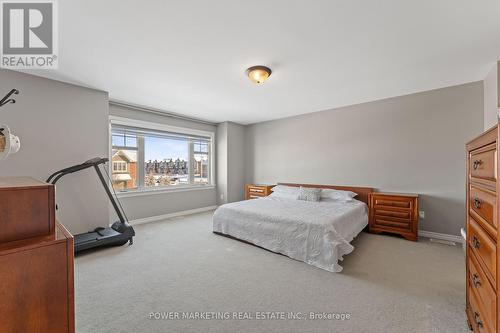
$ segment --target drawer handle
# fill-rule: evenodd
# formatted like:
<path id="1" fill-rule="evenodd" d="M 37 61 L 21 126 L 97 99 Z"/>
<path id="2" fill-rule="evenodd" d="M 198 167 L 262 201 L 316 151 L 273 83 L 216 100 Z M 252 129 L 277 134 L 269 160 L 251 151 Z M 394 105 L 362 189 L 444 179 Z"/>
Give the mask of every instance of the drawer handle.
<path id="1" fill-rule="evenodd" d="M 474 273 L 472 278 L 474 286 L 477 288 L 479 286 L 481 286 L 481 283 L 479 278 L 477 274 Z"/>
<path id="2" fill-rule="evenodd" d="M 475 235 L 474 237 L 473 235 L 472 243 L 473 247 L 477 249 L 481 248 L 480 247 L 480 242 Z"/>
<path id="3" fill-rule="evenodd" d="M 474 198 L 473 203 L 473 204 L 476 209 L 480 209 L 481 207 L 482 202 L 481 201 L 479 198 Z"/>
<path id="4" fill-rule="evenodd" d="M 474 160 L 473 163 L 473 169 L 476 170 L 477 170 L 480 165 L 482 164 L 482 160 Z"/>
<path id="5" fill-rule="evenodd" d="M 474 316 L 476 323 L 477 326 L 479 327 L 483 327 L 483 323 L 478 312 L 474 312 Z"/>

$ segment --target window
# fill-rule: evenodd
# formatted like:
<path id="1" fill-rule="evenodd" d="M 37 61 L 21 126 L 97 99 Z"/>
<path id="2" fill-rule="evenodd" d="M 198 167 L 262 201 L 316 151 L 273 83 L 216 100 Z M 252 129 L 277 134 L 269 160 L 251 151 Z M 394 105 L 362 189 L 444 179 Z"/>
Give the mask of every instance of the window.
<path id="1" fill-rule="evenodd" d="M 111 140 L 112 180 L 114 188 L 121 191 L 132 190 L 144 190 L 163 189 L 187 186 L 199 186 L 212 185 L 213 181 L 212 155 L 213 151 L 213 133 L 173 127 L 115 117 L 111 117 Z"/>
<path id="2" fill-rule="evenodd" d="M 113 161 L 113 172 L 117 172 L 115 173 L 122 172 L 127 172 L 127 162 L 125 161 Z"/>

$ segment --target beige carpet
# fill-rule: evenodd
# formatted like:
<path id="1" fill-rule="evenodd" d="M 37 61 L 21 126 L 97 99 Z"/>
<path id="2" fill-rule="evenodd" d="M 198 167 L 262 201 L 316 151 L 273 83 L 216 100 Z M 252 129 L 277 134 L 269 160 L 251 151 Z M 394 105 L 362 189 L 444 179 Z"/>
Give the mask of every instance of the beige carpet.
<path id="1" fill-rule="evenodd" d="M 107 249 L 79 256 L 76 260 L 76 332 L 342 332 L 448 332 L 453 333 L 468 332 L 464 311 L 465 285 L 464 259 L 461 248 L 432 243 L 426 240 L 415 243 L 395 237 L 362 233 L 353 243 L 357 250 L 345 257 L 343 273 L 331 273 L 241 242 L 211 233 L 211 212 L 135 227 L 137 234 L 134 245 Z M 185 319 L 149 319 L 152 312 L 182 312 L 193 317 L 197 312 L 207 316 L 206 312 L 218 312 L 221 317 L 234 312 L 254 319 L 231 320 Z M 331 313 L 350 314 L 349 320 L 327 319 L 298 319 L 294 320 L 262 319 L 293 315 L 297 318 L 307 317 L 311 312 L 316 314 Z M 274 315 L 267 312 L 280 312 Z"/>

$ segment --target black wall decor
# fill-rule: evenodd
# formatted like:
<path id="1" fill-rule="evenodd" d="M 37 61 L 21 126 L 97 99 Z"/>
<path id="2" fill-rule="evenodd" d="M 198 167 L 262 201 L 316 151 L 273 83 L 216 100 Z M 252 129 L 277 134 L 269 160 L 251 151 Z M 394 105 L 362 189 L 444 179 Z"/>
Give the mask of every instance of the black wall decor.
<path id="1" fill-rule="evenodd" d="M 9 97 L 13 96 L 11 95 L 15 95 L 19 94 L 19 91 L 16 89 L 12 89 L 5 97 L 0 100 L 0 107 L 4 106 L 6 104 L 10 103 L 14 103 L 16 102 L 15 99 Z"/>

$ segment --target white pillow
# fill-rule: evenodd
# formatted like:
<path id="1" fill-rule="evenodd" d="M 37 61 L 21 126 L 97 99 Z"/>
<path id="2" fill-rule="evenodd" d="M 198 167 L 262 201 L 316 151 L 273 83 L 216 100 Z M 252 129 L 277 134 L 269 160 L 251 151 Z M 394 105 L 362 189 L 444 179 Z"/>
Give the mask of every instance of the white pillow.
<path id="1" fill-rule="evenodd" d="M 300 191 L 300 187 L 288 186 L 282 185 L 278 185 L 272 188 L 272 190 L 273 193 L 280 193 L 297 194 L 297 197 Z"/>
<path id="2" fill-rule="evenodd" d="M 269 197 L 281 198 L 285 199 L 298 200 L 299 196 L 299 193 L 291 193 L 281 192 L 277 191 L 279 192 L 274 192 L 269 195 Z"/>
<path id="3" fill-rule="evenodd" d="M 331 189 L 322 189 L 321 192 L 321 198 L 324 199 L 330 199 L 342 201 L 352 201 L 355 196 L 358 194 L 350 191 L 346 191 Z"/>
<path id="4" fill-rule="evenodd" d="M 316 202 L 320 201 L 321 195 L 321 189 L 315 188 L 305 188 L 301 186 L 298 199 L 300 200 Z"/>

